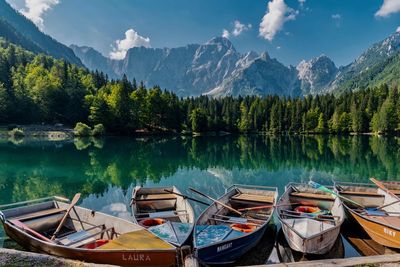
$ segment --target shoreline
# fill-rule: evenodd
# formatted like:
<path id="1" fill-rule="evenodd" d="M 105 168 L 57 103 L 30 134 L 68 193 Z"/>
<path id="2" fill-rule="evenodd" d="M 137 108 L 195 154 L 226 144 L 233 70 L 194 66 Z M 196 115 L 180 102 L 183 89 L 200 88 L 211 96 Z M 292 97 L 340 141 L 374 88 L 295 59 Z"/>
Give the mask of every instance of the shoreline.
<path id="1" fill-rule="evenodd" d="M 255 135 L 264 136 L 374 136 L 395 137 L 400 136 L 400 132 L 397 132 L 388 134 L 368 132 L 331 133 L 327 132 L 323 133 L 313 132 L 291 133 L 251 132 L 246 133 L 236 132 L 216 131 L 204 132 L 194 132 L 184 131 L 179 133 L 171 131 L 152 131 L 138 130 L 131 134 L 118 134 L 116 133 L 106 134 L 97 137 L 130 137 L 134 138 L 143 137 L 155 137 L 182 136 L 197 137 L 220 136 L 234 135 L 239 136 Z M 44 125 L 32 124 L 24 125 L 11 124 L 9 125 L 0 125 L 0 139 L 10 139 L 14 140 L 27 139 L 54 141 L 61 141 L 72 140 L 75 138 L 85 138 L 91 136 L 78 136 L 74 134 L 74 129 L 63 125 Z M 23 135 L 19 136 L 12 136 L 10 133 L 14 129 L 20 129 L 23 131 Z"/>

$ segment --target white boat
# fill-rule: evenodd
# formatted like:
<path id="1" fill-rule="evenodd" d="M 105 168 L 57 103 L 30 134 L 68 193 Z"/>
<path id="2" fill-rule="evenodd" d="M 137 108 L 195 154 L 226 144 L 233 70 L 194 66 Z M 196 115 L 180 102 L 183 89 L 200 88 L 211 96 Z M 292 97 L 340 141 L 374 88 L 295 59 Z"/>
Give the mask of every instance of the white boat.
<path id="1" fill-rule="evenodd" d="M 285 187 L 285 192 L 281 197 L 277 206 L 278 217 L 282 225 L 282 229 L 289 245 L 293 250 L 301 252 L 305 254 L 325 254 L 333 247 L 340 233 L 340 227 L 344 219 L 344 211 L 342 207 L 340 199 L 329 194 L 313 188 L 307 184 L 298 184 L 290 183 Z"/>

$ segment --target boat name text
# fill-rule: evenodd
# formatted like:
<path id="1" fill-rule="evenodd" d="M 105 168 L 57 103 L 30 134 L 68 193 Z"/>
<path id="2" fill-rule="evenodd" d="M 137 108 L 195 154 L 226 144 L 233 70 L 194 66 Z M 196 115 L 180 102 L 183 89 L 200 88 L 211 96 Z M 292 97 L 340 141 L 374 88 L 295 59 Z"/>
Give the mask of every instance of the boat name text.
<path id="1" fill-rule="evenodd" d="M 133 253 L 135 254 L 122 254 L 122 260 L 125 261 L 138 261 L 140 262 L 151 261 L 151 260 L 150 256 L 143 254 Z"/>
<path id="2" fill-rule="evenodd" d="M 397 236 L 396 235 L 396 232 L 386 228 L 384 228 L 384 233 L 393 237 Z"/>
<path id="3" fill-rule="evenodd" d="M 232 247 L 232 241 L 231 243 L 227 243 L 218 247 L 217 248 L 217 252 L 220 252 L 224 250 L 228 249 Z"/>

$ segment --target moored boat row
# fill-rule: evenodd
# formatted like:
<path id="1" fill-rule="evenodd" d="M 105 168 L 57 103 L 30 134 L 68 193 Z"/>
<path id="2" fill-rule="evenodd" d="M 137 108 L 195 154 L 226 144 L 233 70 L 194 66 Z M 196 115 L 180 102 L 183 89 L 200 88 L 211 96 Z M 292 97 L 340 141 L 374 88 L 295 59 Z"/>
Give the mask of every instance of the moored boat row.
<path id="1" fill-rule="evenodd" d="M 77 206 L 79 194 L 70 202 L 65 199 L 57 197 L 35 200 L 0 206 L 0 217 L 6 233 L 19 244 L 31 251 L 96 263 L 142 266 L 173 266 L 177 264 L 180 248 L 185 245 L 192 245 L 194 255 L 202 264 L 226 264 L 234 262 L 248 251 L 255 247 L 264 234 L 276 211 L 283 232 L 289 246 L 294 250 L 306 254 L 324 254 L 331 250 L 338 238 L 345 214 L 362 226 L 372 239 L 385 246 L 400 249 L 400 182 L 380 182 L 372 178 L 373 184 L 335 183 L 333 187 L 326 187 L 313 182 L 308 184 L 290 183 L 285 187 L 285 191 L 278 200 L 278 188 L 260 186 L 234 185 L 227 189 L 225 194 L 216 199 L 194 189 L 192 191 L 212 201 L 196 220 L 189 199 L 206 204 L 182 194 L 176 187 L 149 188 L 137 187 L 133 190 L 131 203 L 132 211 L 132 222 Z"/>

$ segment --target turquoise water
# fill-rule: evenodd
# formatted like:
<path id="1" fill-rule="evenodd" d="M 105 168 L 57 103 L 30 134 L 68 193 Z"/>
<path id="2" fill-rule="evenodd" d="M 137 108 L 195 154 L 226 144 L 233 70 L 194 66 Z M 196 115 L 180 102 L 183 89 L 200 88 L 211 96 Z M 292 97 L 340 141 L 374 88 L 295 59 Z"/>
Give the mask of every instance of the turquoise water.
<path id="1" fill-rule="evenodd" d="M 0 142 L 0 204 L 20 201 L 54 195 L 59 195 L 71 198 L 77 191 L 82 193 L 81 205 L 92 209 L 127 218 L 130 212 L 128 205 L 132 189 L 136 185 L 154 186 L 175 185 L 184 193 L 188 193 L 188 187 L 193 187 L 214 197 L 221 195 L 232 184 L 249 184 L 277 186 L 282 194 L 285 184 L 292 182 L 306 182 L 311 179 L 320 183 L 329 184 L 334 180 L 361 182 L 368 182 L 369 177 L 376 177 L 383 180 L 400 180 L 400 138 L 391 138 L 363 136 L 341 137 L 334 136 L 286 137 L 239 136 L 209 137 L 158 137 L 131 139 L 125 138 L 90 139 L 77 139 L 69 142 L 5 141 Z M 204 207 L 199 204 L 193 203 L 197 215 Z"/>

